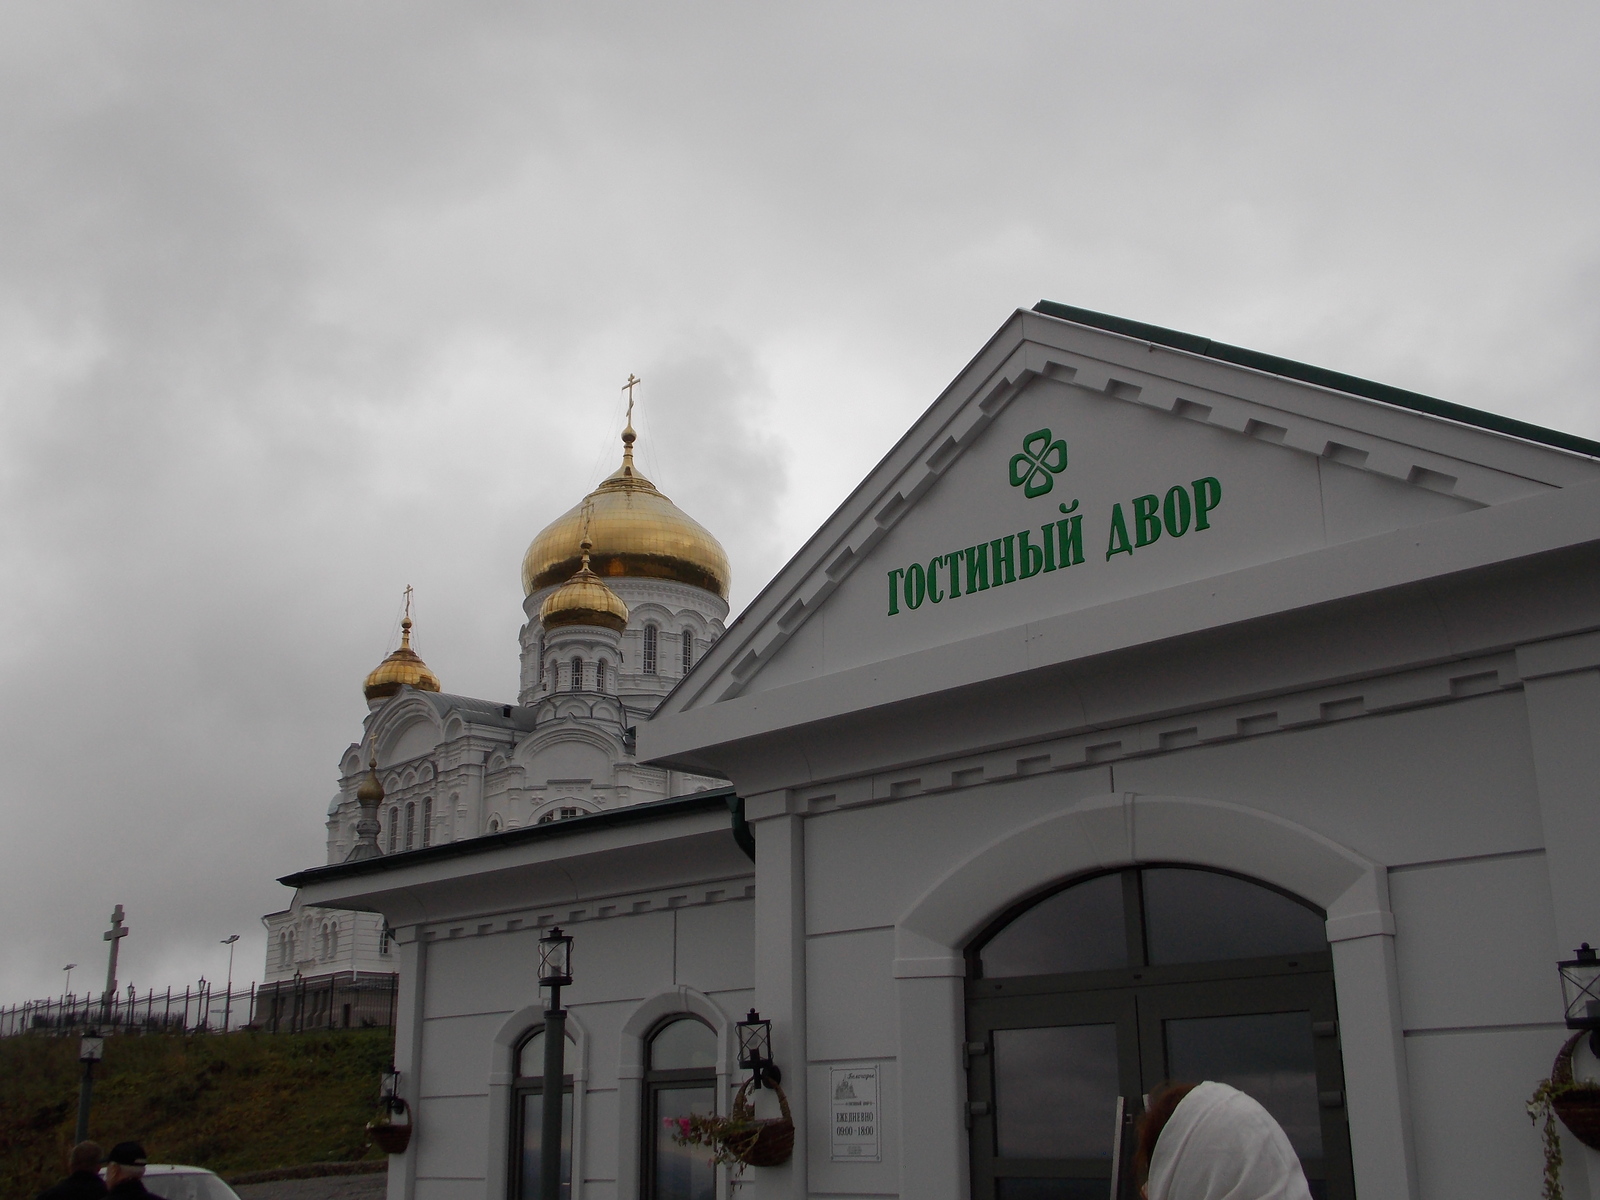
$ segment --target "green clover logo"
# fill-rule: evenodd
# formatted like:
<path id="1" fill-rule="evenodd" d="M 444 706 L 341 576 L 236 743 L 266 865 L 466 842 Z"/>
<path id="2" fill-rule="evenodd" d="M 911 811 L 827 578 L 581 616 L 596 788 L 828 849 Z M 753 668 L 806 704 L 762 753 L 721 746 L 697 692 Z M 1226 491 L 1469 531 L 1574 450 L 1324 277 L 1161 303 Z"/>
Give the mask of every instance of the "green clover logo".
<path id="1" fill-rule="evenodd" d="M 1010 459 L 1010 482 L 1013 487 L 1023 486 L 1026 497 L 1032 499 L 1049 493 L 1053 489 L 1054 476 L 1065 470 L 1068 459 L 1066 442 L 1060 439 L 1052 440 L 1052 430 L 1045 428 L 1026 435 L 1023 440 L 1021 452 Z"/>

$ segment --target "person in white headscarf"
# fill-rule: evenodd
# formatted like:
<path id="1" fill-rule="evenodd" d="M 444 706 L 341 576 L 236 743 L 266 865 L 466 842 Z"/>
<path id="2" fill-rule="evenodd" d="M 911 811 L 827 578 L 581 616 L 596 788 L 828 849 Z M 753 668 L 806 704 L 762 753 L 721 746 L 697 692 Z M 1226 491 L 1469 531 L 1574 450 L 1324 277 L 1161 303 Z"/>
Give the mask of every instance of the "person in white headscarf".
<path id="1" fill-rule="evenodd" d="M 1208 1081 L 1186 1090 L 1157 1133 L 1148 1160 L 1148 1179 L 1142 1192 L 1148 1200 L 1310 1200 L 1309 1188 L 1298 1159 L 1283 1129 L 1257 1101 L 1227 1084 Z"/>

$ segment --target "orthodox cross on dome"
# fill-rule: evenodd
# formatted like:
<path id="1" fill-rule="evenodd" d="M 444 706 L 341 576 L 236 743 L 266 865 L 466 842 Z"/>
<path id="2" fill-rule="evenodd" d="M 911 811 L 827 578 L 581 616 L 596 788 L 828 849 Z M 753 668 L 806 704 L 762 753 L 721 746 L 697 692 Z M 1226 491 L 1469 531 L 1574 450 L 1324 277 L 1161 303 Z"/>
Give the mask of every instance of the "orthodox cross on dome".
<path id="1" fill-rule="evenodd" d="M 401 624 L 402 634 L 402 648 L 409 648 L 409 642 L 410 632 L 413 626 L 411 615 L 413 588 L 409 583 L 403 590 L 404 612 Z"/>
<path id="2" fill-rule="evenodd" d="M 634 388 L 640 385 L 642 381 L 631 372 L 622 390 L 628 393 L 627 424 L 631 430 L 631 420 L 634 404 Z"/>
<path id="3" fill-rule="evenodd" d="M 622 436 L 624 448 L 623 474 L 632 476 L 633 472 L 632 447 L 637 435 L 633 429 L 631 419 L 634 407 L 634 389 L 642 383 L 632 372 L 622 389 L 628 396 L 626 424 Z"/>

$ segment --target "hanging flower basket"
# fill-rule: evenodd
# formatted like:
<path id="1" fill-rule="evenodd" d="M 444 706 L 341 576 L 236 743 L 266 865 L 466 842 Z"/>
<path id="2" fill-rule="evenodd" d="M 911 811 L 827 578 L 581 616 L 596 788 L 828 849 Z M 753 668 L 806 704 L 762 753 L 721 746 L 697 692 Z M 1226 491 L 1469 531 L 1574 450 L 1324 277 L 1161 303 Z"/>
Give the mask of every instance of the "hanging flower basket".
<path id="1" fill-rule="evenodd" d="M 1562 1122 L 1579 1141 L 1592 1149 L 1600 1150 L 1600 1085 L 1575 1082 L 1572 1069 L 1572 1054 L 1579 1040 L 1588 1035 L 1581 1030 L 1566 1041 L 1554 1062 L 1550 1079 L 1552 1086 L 1550 1099 L 1551 1105 Z"/>
<path id="2" fill-rule="evenodd" d="M 392 1103 L 398 1107 L 392 1110 L 387 1110 L 376 1120 L 368 1123 L 366 1128 L 374 1144 L 387 1154 L 400 1154 L 406 1151 L 413 1132 L 409 1108 L 403 1099 L 396 1098 Z M 395 1122 L 394 1117 L 399 1112 L 406 1116 L 404 1122 Z"/>
<path id="3" fill-rule="evenodd" d="M 745 1166 L 772 1167 L 788 1162 L 792 1156 L 795 1130 L 787 1098 L 780 1085 L 769 1083 L 779 1101 L 781 1116 L 777 1118 L 757 1119 L 749 1095 L 753 1080 L 747 1080 L 736 1093 L 730 1114 L 671 1119 L 668 1123 L 676 1128 L 672 1138 L 678 1145 L 703 1145 L 712 1149 L 712 1164 L 728 1164 L 741 1171 Z"/>

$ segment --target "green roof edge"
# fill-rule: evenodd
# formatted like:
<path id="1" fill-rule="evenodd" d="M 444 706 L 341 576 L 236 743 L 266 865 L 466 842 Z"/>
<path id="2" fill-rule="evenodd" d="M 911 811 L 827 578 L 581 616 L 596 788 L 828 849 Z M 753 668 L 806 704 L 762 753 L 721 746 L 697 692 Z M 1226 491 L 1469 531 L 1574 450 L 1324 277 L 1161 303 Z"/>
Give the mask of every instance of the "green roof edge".
<path id="1" fill-rule="evenodd" d="M 1600 442 L 1346 374 L 1161 327 L 1043 299 L 1033 307 L 1034 312 L 1272 374 L 1319 386 L 1591 457 L 1600 458 Z"/>

